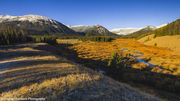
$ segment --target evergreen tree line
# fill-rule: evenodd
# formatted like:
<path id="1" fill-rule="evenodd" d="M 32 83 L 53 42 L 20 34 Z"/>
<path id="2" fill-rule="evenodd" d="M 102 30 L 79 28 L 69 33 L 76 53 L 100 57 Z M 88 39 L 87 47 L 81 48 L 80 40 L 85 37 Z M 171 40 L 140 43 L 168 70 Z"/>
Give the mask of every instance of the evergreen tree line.
<path id="1" fill-rule="evenodd" d="M 5 29 L 0 31 L 0 45 L 8 45 L 18 43 L 27 42 L 28 41 L 28 37 L 27 36 L 24 32 L 23 30 L 19 30 L 12 28 L 8 27 Z"/>
<path id="2" fill-rule="evenodd" d="M 7 27 L 6 29 L 0 30 L 0 45 L 10 45 L 20 43 L 32 42 L 37 43 L 41 42 L 42 43 L 57 44 L 56 40 L 57 38 L 56 36 L 48 35 L 30 35 L 26 33 L 28 31 L 18 29 L 11 27 Z"/>
<path id="3" fill-rule="evenodd" d="M 35 35 L 33 36 L 29 36 L 28 38 L 31 42 L 38 43 L 47 43 L 53 45 L 57 44 L 57 38 L 59 37 L 48 35 Z"/>
<path id="4" fill-rule="evenodd" d="M 154 34 L 158 36 L 172 35 L 180 35 L 180 19 L 176 20 L 176 21 L 171 23 L 166 26 L 163 27 L 156 30 L 155 30 L 153 34 Z"/>
<path id="5" fill-rule="evenodd" d="M 102 42 L 110 42 L 115 38 L 108 36 L 89 36 L 87 37 L 83 36 L 85 37 L 80 37 L 80 40 L 83 41 L 89 41 Z"/>

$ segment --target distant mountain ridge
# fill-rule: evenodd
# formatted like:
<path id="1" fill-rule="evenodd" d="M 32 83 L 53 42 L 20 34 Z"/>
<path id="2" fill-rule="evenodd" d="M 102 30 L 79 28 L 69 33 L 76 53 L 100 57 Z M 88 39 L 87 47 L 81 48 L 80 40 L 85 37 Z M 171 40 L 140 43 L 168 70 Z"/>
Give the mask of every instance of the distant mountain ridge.
<path id="1" fill-rule="evenodd" d="M 126 35 L 137 31 L 141 29 L 142 28 L 117 28 L 110 30 L 110 31 L 119 35 Z"/>
<path id="2" fill-rule="evenodd" d="M 139 39 L 146 36 L 154 34 L 155 36 L 159 36 L 174 35 L 180 35 L 180 19 L 178 19 L 168 24 L 164 24 L 160 26 L 156 27 L 153 26 L 149 26 L 136 32 L 130 34 L 125 37 L 131 38 L 135 38 Z"/>
<path id="3" fill-rule="evenodd" d="M 149 33 L 153 31 L 158 27 L 152 26 L 147 26 L 143 28 L 138 31 L 135 32 L 127 35 L 127 37 L 132 38 L 139 38 L 143 37 L 147 35 L 149 35 Z"/>
<path id="4" fill-rule="evenodd" d="M 24 33 L 31 34 L 47 34 L 66 35 L 76 35 L 95 36 L 113 36 L 117 34 L 120 35 L 125 35 L 129 37 L 136 38 L 140 38 L 150 34 L 163 35 L 179 35 L 180 33 L 180 19 L 178 19 L 175 21 L 169 24 L 165 24 L 158 26 L 147 26 L 143 28 L 117 28 L 110 31 L 104 27 L 100 25 L 84 26 L 85 25 L 71 26 L 67 27 L 67 26 L 55 20 L 44 16 L 34 15 L 14 16 L 4 15 L 6 16 L 0 15 L 0 32 L 4 32 L 2 31 L 9 29 L 7 28 L 11 28 L 15 29 L 19 31 L 23 31 Z"/>
<path id="5" fill-rule="evenodd" d="M 138 28 L 116 28 L 109 30 L 112 32 L 118 35 L 126 35 L 134 33 L 139 31 L 143 29 L 146 29 L 147 27 L 151 27 L 155 29 L 163 27 L 167 25 L 168 24 L 161 24 L 163 25 L 155 26 L 149 26 L 151 25 L 147 26 Z"/>
<path id="6" fill-rule="evenodd" d="M 70 28 L 77 32 L 85 35 L 86 36 L 114 36 L 115 34 L 111 32 L 107 29 L 104 27 L 100 25 L 84 26 L 86 25 L 79 25 L 75 26 L 69 26 Z"/>
<path id="7" fill-rule="evenodd" d="M 15 16 L 11 16 L 7 15 L 9 16 L 0 16 L 0 31 L 2 31 L 8 27 L 14 28 L 15 29 L 22 30 L 29 34 L 51 34 L 66 35 L 77 34 L 77 33 L 63 24 L 57 21 L 44 16 L 34 15 Z"/>

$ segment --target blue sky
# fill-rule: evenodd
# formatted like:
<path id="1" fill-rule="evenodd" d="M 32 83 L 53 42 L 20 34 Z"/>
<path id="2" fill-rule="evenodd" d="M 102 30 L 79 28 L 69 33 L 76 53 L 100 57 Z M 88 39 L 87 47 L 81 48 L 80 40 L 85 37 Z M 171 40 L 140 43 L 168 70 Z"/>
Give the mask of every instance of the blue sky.
<path id="1" fill-rule="evenodd" d="M 148 25 L 155 25 L 155 26 L 170 22 L 175 20 L 180 17 L 180 0 L 0 0 L 0 15 L 24 15 L 31 14 L 47 16 L 54 19 L 59 21 L 67 25 L 90 25 L 99 24 L 104 26 L 108 28 L 109 29 L 121 27 L 142 27 Z"/>

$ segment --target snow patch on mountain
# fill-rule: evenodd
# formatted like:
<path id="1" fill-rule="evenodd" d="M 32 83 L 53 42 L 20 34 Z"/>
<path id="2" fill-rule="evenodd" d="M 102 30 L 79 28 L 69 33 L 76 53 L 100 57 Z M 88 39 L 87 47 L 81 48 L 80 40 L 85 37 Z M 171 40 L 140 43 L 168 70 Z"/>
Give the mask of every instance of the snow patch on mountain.
<path id="1" fill-rule="evenodd" d="M 53 33 L 57 34 L 58 33 L 59 35 L 66 34 L 79 34 L 77 33 L 63 24 L 59 22 L 48 17 L 37 15 L 31 15 L 17 16 L 1 15 L 0 16 L 0 25 L 2 28 L 0 29 L 7 28 L 5 27 L 10 26 L 14 28 L 26 30 L 29 33 L 38 34 L 43 33 L 41 34 L 46 33 L 50 34 Z"/>
<path id="2" fill-rule="evenodd" d="M 163 24 L 155 27 L 160 28 L 166 26 L 168 24 Z"/>
<path id="3" fill-rule="evenodd" d="M 0 15 L 0 22 L 5 22 L 18 21 L 25 21 L 34 22 L 38 22 L 40 20 L 48 21 L 52 23 L 56 23 L 57 22 L 47 17 L 43 16 L 35 15 L 31 15 L 17 16 L 4 15 Z"/>

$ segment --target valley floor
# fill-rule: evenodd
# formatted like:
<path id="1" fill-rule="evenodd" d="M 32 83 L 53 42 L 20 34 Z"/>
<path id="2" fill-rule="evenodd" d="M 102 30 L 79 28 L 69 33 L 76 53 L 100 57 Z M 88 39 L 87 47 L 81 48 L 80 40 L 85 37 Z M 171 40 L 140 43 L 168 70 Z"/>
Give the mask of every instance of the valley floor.
<path id="1" fill-rule="evenodd" d="M 36 98 L 44 98 L 48 101 L 157 101 L 164 100 L 149 94 L 145 93 L 134 88 L 126 84 L 118 82 L 112 79 L 85 67 L 68 60 L 63 57 L 54 54 L 47 51 L 39 50 L 39 47 L 43 47 L 47 50 L 56 51 L 54 47 L 44 44 L 37 45 L 33 44 L 34 45 L 22 46 L 13 46 L 0 48 L 0 101 L 4 101 L 11 98 L 31 98 L 29 97 Z"/>
<path id="2" fill-rule="evenodd" d="M 135 40 L 131 39 L 117 39 L 111 42 L 90 42 L 92 41 L 79 42 L 78 39 L 76 43 L 74 39 L 72 40 L 72 44 L 70 40 L 62 40 L 61 39 L 60 44 L 55 47 L 58 48 L 58 52 L 60 56 L 66 57 L 72 61 L 82 64 L 88 67 L 108 75 L 117 80 L 120 81 L 126 82 L 143 90 L 155 94 L 164 98 L 168 98 L 170 100 L 176 100 L 180 99 L 178 94 L 180 86 L 180 76 L 179 78 L 180 69 L 179 65 L 180 61 L 180 53 L 175 51 L 170 50 L 166 48 L 161 48 L 153 46 L 148 46 L 141 43 Z M 113 52 L 122 53 L 123 53 L 125 58 L 128 58 L 134 61 L 123 60 L 121 61 L 125 61 L 124 66 L 125 64 L 127 68 L 122 71 L 124 72 L 116 72 L 119 70 L 114 70 L 110 73 L 108 72 L 112 70 L 112 69 L 107 66 L 108 63 L 112 56 Z M 175 93 L 168 93 L 169 91 Z"/>

